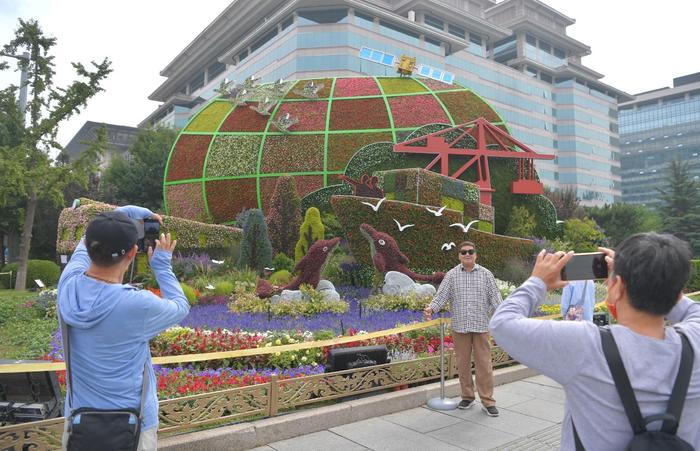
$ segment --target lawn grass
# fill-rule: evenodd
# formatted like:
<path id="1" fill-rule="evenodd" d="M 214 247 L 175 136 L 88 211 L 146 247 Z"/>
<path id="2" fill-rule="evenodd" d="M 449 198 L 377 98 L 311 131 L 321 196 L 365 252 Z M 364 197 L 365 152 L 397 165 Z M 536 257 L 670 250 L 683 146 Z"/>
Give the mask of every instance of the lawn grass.
<path id="1" fill-rule="evenodd" d="M 44 319 L 44 312 L 32 306 L 30 302 L 37 298 L 38 292 L 19 292 L 12 290 L 0 290 L 0 359 L 34 359 L 44 356 L 49 352 L 51 339 L 57 328 L 57 323 L 55 319 Z"/>

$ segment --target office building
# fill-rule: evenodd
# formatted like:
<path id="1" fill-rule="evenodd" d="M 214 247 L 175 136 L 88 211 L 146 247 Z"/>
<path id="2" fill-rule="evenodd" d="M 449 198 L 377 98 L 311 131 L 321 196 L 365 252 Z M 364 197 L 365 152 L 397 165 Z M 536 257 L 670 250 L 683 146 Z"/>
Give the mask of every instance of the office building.
<path id="1" fill-rule="evenodd" d="M 105 127 L 106 133 L 106 150 L 102 156 L 99 166 L 101 170 L 105 169 L 116 155 L 129 160 L 130 156 L 128 152 L 129 147 L 135 139 L 139 129 L 134 127 L 86 121 L 86 122 L 65 147 L 63 152 L 68 155 L 70 160 L 75 160 L 92 142 L 96 141 L 98 132 L 101 127 Z"/>
<path id="2" fill-rule="evenodd" d="M 537 162 L 538 173 L 545 185 L 552 187 L 574 186 L 584 205 L 600 205 L 621 199 L 617 103 L 632 100 L 629 95 L 602 82 L 603 75 L 583 65 L 582 58 L 591 53 L 591 48 L 567 35 L 566 28 L 574 23 L 573 19 L 537 0 L 504 0 L 497 3 L 490 0 L 278 0 L 248 1 L 239 0 L 233 2 L 161 71 L 166 79 L 148 98 L 162 103 L 140 126 L 159 124 L 181 127 L 210 99 L 216 96 L 215 90 L 224 79 L 241 81 L 253 75 L 267 82 L 282 78 L 291 79 L 368 74 L 374 76 L 394 75 L 393 62 L 404 54 L 416 57 L 421 69 L 417 74 L 468 87 L 488 101 L 507 122 L 514 137 L 540 152 L 557 155 L 554 160 Z"/>

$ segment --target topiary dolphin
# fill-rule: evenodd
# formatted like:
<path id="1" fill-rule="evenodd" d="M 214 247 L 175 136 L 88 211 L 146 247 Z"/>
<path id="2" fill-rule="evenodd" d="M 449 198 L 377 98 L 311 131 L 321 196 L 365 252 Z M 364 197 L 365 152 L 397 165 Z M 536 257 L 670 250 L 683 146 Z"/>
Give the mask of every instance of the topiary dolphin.
<path id="1" fill-rule="evenodd" d="M 290 283 L 283 287 L 276 287 L 270 284 L 267 280 L 259 279 L 256 288 L 256 294 L 261 298 L 267 298 L 284 290 L 298 290 L 301 285 L 309 285 L 315 288 L 318 286 L 321 276 L 322 269 L 335 248 L 340 243 L 340 238 L 336 237 L 328 240 L 318 240 L 313 243 L 308 251 L 295 267 L 294 269 L 299 275 L 293 279 Z"/>
<path id="2" fill-rule="evenodd" d="M 403 254 L 393 237 L 386 233 L 378 231 L 364 222 L 360 227 L 361 232 L 366 239 L 370 242 L 372 259 L 375 267 L 379 272 L 384 273 L 390 271 L 396 271 L 405 274 L 414 280 L 439 284 L 446 275 L 442 272 L 437 272 L 430 275 L 422 275 L 413 272 L 405 266 L 409 263 L 408 257 Z"/>

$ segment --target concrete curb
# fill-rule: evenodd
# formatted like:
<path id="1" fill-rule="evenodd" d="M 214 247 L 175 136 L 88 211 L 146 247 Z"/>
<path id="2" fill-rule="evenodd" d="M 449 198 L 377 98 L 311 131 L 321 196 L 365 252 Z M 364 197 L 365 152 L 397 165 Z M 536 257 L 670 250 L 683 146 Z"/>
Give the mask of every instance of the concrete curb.
<path id="1" fill-rule="evenodd" d="M 332 405 L 246 423 L 220 427 L 204 431 L 195 432 L 159 439 L 158 448 L 163 451 L 211 451 L 218 450 L 241 451 L 278 441 L 316 432 L 370 418 L 389 414 L 425 405 L 428 399 L 440 396 L 440 383 L 431 384 Z M 522 364 L 494 371 L 495 385 L 502 385 L 539 374 Z M 452 379 L 445 382 L 445 394 L 449 397 L 459 396 L 460 391 L 458 379 Z"/>

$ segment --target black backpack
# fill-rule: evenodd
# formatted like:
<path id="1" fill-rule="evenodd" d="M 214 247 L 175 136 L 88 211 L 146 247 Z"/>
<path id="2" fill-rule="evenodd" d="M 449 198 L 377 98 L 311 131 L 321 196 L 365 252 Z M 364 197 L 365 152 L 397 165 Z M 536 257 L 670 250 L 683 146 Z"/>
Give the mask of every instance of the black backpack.
<path id="1" fill-rule="evenodd" d="M 694 353 L 687 337 L 678 329 L 682 344 L 682 351 L 678 374 L 674 384 L 666 413 L 653 415 L 643 418 L 613 335 L 609 328 L 599 328 L 604 354 L 614 380 L 615 385 L 632 428 L 634 432 L 634 436 L 625 449 L 629 451 L 663 451 L 667 450 L 690 451 L 694 449 L 691 445 L 676 435 L 680 419 L 688 389 L 694 362 Z M 574 425 L 573 429 L 576 448 L 577 451 L 585 451 Z M 656 421 L 663 421 L 661 429 L 657 431 L 650 431 L 646 429 L 647 425 Z"/>

